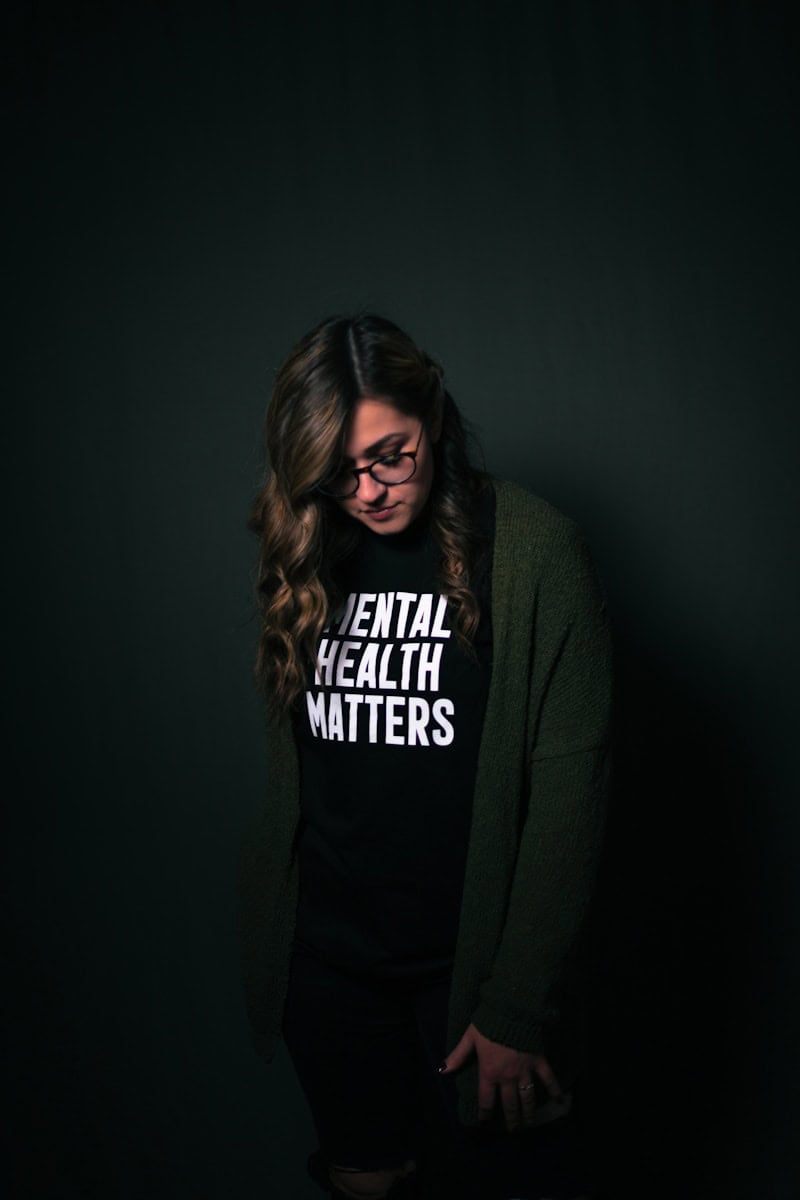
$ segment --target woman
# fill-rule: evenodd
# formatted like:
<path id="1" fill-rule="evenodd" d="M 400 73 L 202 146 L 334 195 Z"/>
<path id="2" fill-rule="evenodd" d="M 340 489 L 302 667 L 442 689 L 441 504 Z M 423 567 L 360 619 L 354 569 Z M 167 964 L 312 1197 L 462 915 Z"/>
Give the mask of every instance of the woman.
<path id="1" fill-rule="evenodd" d="M 395 326 L 377 315 L 328 319 L 301 340 L 278 372 L 265 425 L 270 471 L 250 521 L 262 544 L 257 585 L 263 621 L 256 669 L 268 696 L 269 786 L 262 815 L 246 844 L 242 874 L 245 990 L 257 1047 L 269 1058 L 283 1035 L 312 1111 L 322 1147 L 310 1163 L 313 1176 L 337 1198 L 427 1195 L 434 1194 L 519 1195 L 519 1184 L 503 1166 L 524 1161 L 531 1146 L 541 1174 L 551 1136 L 544 1119 L 567 1111 L 576 1065 L 576 967 L 600 842 L 607 766 L 611 655 L 604 602 L 582 539 L 573 523 L 539 499 L 470 467 L 462 422 L 436 363 Z M 569 1194 L 564 1181 L 540 1181 L 527 1194 Z"/>

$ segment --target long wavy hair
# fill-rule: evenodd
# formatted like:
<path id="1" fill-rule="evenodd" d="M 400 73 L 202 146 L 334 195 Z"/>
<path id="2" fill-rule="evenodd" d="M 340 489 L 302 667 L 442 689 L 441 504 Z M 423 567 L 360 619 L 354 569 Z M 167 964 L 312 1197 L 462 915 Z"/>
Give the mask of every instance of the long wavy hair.
<path id="1" fill-rule="evenodd" d="M 442 368 L 393 323 L 372 313 L 351 317 L 329 317 L 300 340 L 278 371 L 265 421 L 265 443 L 269 467 L 265 482 L 254 500 L 249 525 L 261 540 L 255 588 L 262 620 L 256 663 L 256 678 L 278 710 L 288 710 L 298 698 L 313 667 L 319 638 L 330 614 L 341 600 L 335 578 L 335 566 L 356 551 L 364 529 L 332 500 L 315 489 L 320 482 L 332 476 L 342 459 L 348 424 L 356 403 L 363 398 L 382 398 L 426 424 L 441 419 L 441 433 L 434 445 L 434 476 L 426 511 L 430 532 L 441 553 L 437 571 L 439 589 L 449 597 L 454 629 L 460 643 L 469 651 L 479 620 L 479 604 L 470 582 L 485 543 L 477 530 L 474 515 L 476 498 L 486 484 L 486 476 L 470 464 L 464 423 L 452 398 L 444 387 Z"/>

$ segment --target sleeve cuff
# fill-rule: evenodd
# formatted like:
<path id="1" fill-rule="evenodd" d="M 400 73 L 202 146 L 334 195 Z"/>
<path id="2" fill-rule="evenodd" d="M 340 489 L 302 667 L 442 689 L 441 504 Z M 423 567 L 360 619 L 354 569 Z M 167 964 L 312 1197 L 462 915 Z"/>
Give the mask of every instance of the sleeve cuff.
<path id="1" fill-rule="evenodd" d="M 544 1052 L 545 1028 L 543 1024 L 513 1017 L 499 1012 L 489 1004 L 482 1001 L 474 1012 L 472 1020 L 478 1031 L 491 1040 L 521 1052 L 537 1054 Z"/>

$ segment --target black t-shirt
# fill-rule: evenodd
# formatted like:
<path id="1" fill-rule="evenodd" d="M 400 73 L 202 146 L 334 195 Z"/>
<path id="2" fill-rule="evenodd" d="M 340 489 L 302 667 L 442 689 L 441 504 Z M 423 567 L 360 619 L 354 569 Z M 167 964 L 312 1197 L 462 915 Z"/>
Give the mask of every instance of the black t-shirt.
<path id="1" fill-rule="evenodd" d="M 296 942 L 334 965 L 383 977 L 430 976 L 446 972 L 451 967 L 459 917 L 477 759 L 491 668 L 490 564 L 494 527 L 494 495 L 489 487 L 480 499 L 479 521 L 487 543 L 473 585 L 482 609 L 472 657 L 456 642 L 446 598 L 439 593 L 435 573 L 439 552 L 422 521 L 399 535 L 379 535 L 365 529 L 358 552 L 344 565 L 338 581 L 346 603 L 333 616 L 320 641 L 315 679 L 302 698 L 294 721 L 301 768 L 300 895 Z"/>

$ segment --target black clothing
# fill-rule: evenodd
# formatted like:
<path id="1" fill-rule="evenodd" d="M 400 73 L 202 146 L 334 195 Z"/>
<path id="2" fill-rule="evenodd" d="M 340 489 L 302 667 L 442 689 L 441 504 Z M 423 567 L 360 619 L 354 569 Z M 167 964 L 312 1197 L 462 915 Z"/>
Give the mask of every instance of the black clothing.
<path id="1" fill-rule="evenodd" d="M 528 1131 L 509 1134 L 504 1129 L 498 1101 L 494 1120 L 474 1131 L 466 1130 L 458 1120 L 455 1076 L 440 1076 L 436 1070 L 448 1051 L 446 1033 L 449 986 L 447 979 L 420 984 L 404 980 L 376 980 L 341 972 L 301 949 L 292 958 L 283 1034 L 300 1083 L 308 1099 L 324 1159 L 330 1164 L 368 1171 L 399 1167 L 412 1158 L 420 1164 L 425 1194 L 469 1200 L 498 1200 L 513 1196 L 577 1196 L 586 1190 L 584 1151 L 572 1114 Z"/>
<path id="2" fill-rule="evenodd" d="M 455 639 L 446 600 L 435 581 L 439 552 L 423 523 L 397 535 L 380 535 L 364 529 L 358 551 L 343 565 L 338 582 L 346 603 L 332 618 L 320 641 L 317 676 L 294 720 L 300 754 L 302 829 L 299 843 L 300 893 L 295 941 L 334 965 L 378 977 L 440 978 L 449 974 L 456 940 L 477 759 L 491 668 L 490 569 L 495 497 L 488 489 L 481 502 L 481 522 L 487 545 L 474 586 L 482 609 L 472 658 Z"/>

